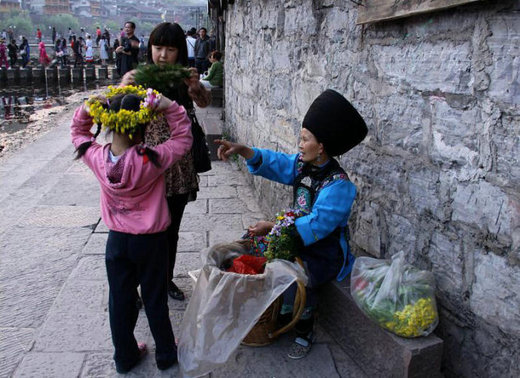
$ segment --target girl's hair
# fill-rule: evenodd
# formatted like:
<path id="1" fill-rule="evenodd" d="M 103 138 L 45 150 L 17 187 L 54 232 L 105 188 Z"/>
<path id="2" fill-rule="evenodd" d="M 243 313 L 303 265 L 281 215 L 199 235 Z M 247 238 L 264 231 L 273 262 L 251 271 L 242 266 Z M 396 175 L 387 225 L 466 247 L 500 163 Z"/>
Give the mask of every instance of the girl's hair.
<path id="1" fill-rule="evenodd" d="M 184 66 L 188 66 L 188 61 L 187 48 L 185 36 L 183 29 L 176 23 L 163 22 L 157 25 L 152 31 L 149 38 L 147 50 L 147 60 L 149 64 L 153 64 L 152 53 L 152 45 L 174 47 L 178 49 L 178 55 L 176 63 Z"/>
<path id="2" fill-rule="evenodd" d="M 139 111 L 141 99 L 139 96 L 132 94 L 121 94 L 110 98 L 110 105 L 103 105 L 107 109 L 116 112 L 122 109 L 133 111 Z M 156 151 L 144 145 L 144 142 L 146 125 L 142 124 L 139 129 L 142 145 L 137 147 L 137 153 L 140 155 L 147 155 L 148 159 L 157 167 L 160 167 L 159 156 Z M 92 144 L 93 140 L 82 143 L 76 150 L 76 155 L 75 160 L 81 158 Z M 94 139 L 98 136 L 101 130 L 101 124 L 97 124 L 97 129 L 94 135 Z"/>

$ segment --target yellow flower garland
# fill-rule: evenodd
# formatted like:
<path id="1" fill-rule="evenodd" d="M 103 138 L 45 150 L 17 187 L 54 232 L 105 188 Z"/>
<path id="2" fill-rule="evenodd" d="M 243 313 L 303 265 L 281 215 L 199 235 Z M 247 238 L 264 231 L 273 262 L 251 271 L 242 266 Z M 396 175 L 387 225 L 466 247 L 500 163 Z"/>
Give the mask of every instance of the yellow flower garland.
<path id="1" fill-rule="evenodd" d="M 140 86 L 135 86 L 129 85 L 124 87 L 119 87 L 109 86 L 107 92 L 103 95 L 109 100 L 113 97 L 122 94 L 134 94 L 141 97 L 140 109 L 138 112 L 122 109 L 117 112 L 111 111 L 105 108 L 98 98 L 93 97 L 86 101 L 85 103 L 89 110 L 88 112 L 93 119 L 95 123 L 102 124 L 103 129 L 108 129 L 115 132 L 129 135 L 130 139 L 139 129 L 139 125 L 146 124 L 157 118 L 157 112 L 149 106 L 145 100 L 148 94 L 147 90 Z M 156 97 L 160 94 L 153 89 L 152 95 Z"/>

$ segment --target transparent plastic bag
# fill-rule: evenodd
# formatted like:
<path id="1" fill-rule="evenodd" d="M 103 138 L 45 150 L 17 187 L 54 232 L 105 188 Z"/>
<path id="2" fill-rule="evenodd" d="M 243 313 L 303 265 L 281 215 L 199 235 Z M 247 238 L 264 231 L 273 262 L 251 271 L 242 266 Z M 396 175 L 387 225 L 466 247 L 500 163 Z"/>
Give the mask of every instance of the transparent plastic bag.
<path id="1" fill-rule="evenodd" d="M 207 374 L 219 365 L 226 362 L 268 307 L 295 281 L 299 280 L 306 284 L 307 278 L 303 269 L 297 264 L 282 260 L 276 260 L 267 264 L 264 273 L 255 275 L 245 275 L 224 271 L 220 268 L 226 268 L 234 258 L 246 253 L 248 248 L 242 243 L 228 243 L 213 246 L 201 252 L 204 265 L 200 272 L 194 291 L 186 310 L 181 324 L 178 345 L 179 365 L 184 376 L 195 377 Z"/>
<path id="2" fill-rule="evenodd" d="M 402 251 L 392 257 L 391 261 L 365 257 L 356 258 L 351 277 L 351 294 L 359 308 L 370 318 L 383 328 L 403 337 L 411 337 L 427 336 L 434 330 L 438 323 L 438 317 L 434 289 L 434 278 L 431 272 L 418 270 L 405 262 L 404 252 Z"/>

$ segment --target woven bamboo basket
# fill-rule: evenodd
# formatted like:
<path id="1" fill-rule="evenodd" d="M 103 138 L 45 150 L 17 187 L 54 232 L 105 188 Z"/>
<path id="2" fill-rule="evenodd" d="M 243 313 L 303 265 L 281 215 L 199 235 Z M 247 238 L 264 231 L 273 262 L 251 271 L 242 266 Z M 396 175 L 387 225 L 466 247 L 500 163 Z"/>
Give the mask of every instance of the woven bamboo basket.
<path id="1" fill-rule="evenodd" d="M 242 341 L 242 344 L 248 346 L 264 346 L 272 343 L 282 334 L 291 330 L 299 319 L 304 309 L 306 301 L 306 293 L 305 286 L 302 282 L 298 280 L 293 312 L 293 317 L 290 323 L 279 329 L 276 329 L 278 316 L 282 303 L 282 296 L 278 297 L 264 312 L 255 325 Z M 297 258 L 297 262 L 302 265 L 301 259 Z"/>

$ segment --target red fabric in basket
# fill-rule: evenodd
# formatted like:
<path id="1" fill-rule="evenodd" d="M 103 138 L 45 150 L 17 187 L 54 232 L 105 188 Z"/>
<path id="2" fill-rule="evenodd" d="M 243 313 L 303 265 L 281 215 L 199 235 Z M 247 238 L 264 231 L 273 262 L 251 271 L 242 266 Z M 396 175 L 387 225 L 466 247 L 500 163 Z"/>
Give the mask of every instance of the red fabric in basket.
<path id="1" fill-rule="evenodd" d="M 233 260 L 233 265 L 226 271 L 233 272 L 243 274 L 260 274 L 264 272 L 265 265 L 268 260 L 264 257 L 260 257 L 248 255 L 243 255 Z"/>

